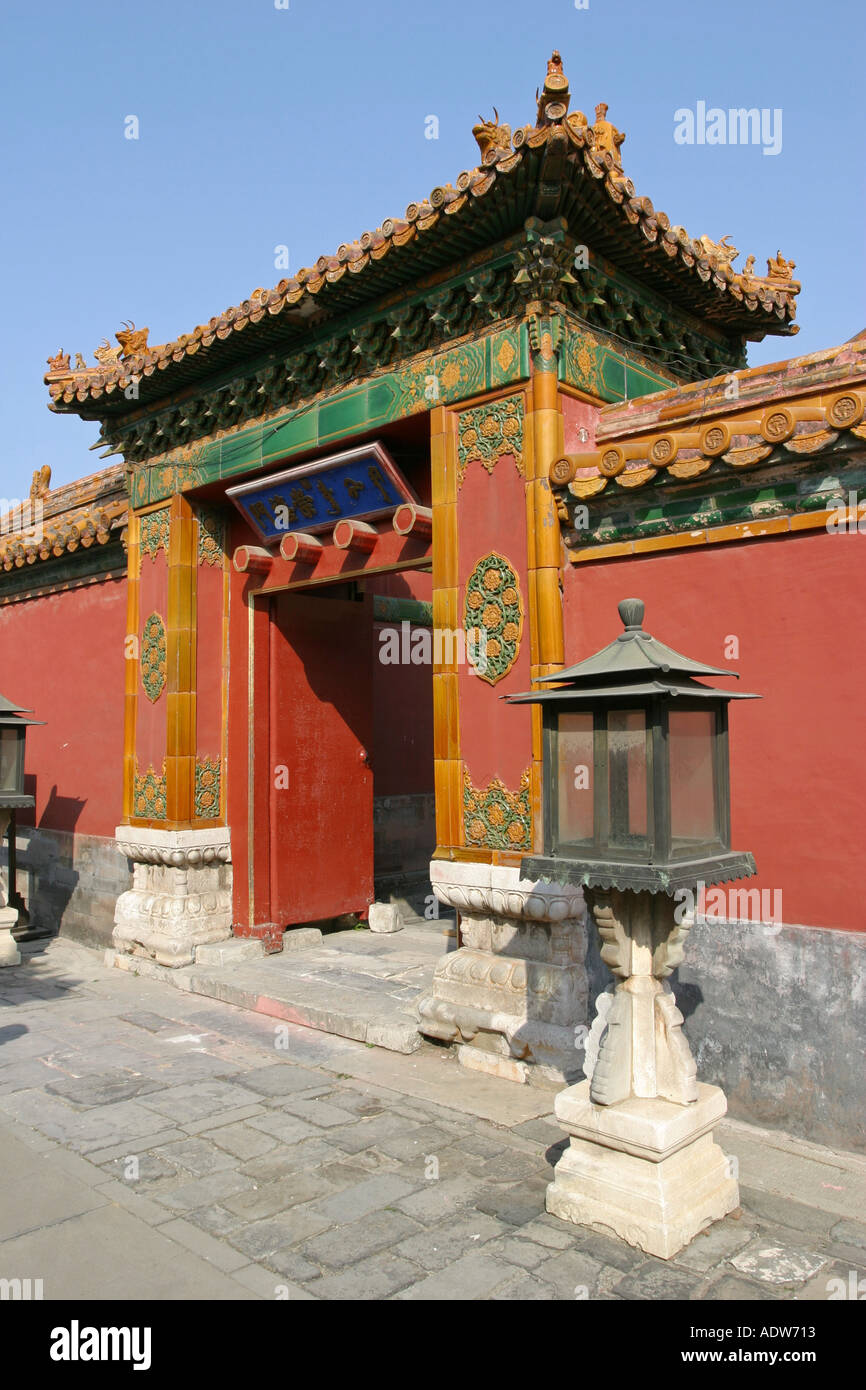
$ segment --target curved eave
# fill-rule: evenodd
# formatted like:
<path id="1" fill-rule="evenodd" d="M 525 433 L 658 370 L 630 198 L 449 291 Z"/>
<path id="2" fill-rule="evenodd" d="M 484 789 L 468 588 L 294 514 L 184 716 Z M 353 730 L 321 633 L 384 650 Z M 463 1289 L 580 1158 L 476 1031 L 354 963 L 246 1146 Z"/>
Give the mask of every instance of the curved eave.
<path id="1" fill-rule="evenodd" d="M 692 315 L 730 333 L 748 337 L 791 333 L 797 289 L 772 289 L 764 282 L 751 281 L 755 294 L 744 293 L 742 278 L 728 267 L 708 259 L 688 237 L 671 229 L 668 217 L 641 196 L 608 155 L 593 154 L 591 133 L 562 121 L 516 131 L 513 151 L 491 151 L 481 167 L 461 174 L 455 187 L 436 188 L 425 203 L 410 205 L 404 219 L 386 221 L 383 226 L 268 291 L 261 292 L 178 339 L 107 369 L 93 368 L 77 373 L 51 371 L 46 377 L 54 409 L 93 418 L 129 412 L 144 400 L 156 399 L 270 353 L 302 347 L 315 330 L 418 285 L 521 229 L 529 216 L 563 217 L 579 242 Z M 123 393 L 131 379 L 139 378 L 139 396 L 132 408 Z"/>
<path id="2" fill-rule="evenodd" d="M 590 688 L 573 687 L 522 693 L 517 695 L 503 697 L 508 703 L 551 705 L 564 702 L 592 705 L 599 700 L 629 698 L 647 698 L 658 696 L 722 700 L 755 699 L 761 696 L 745 692 L 734 692 L 697 685 L 676 684 L 659 679 L 654 681 L 630 682 L 607 685 L 600 684 Z"/>
<path id="3" fill-rule="evenodd" d="M 73 552 L 99 548 L 122 538 L 127 523 L 128 505 L 124 465 L 116 464 L 98 473 L 56 489 L 38 498 L 35 503 L 0 518 L 0 582 L 5 574 L 58 559 Z M 33 505 L 38 505 L 39 511 L 32 516 Z"/>

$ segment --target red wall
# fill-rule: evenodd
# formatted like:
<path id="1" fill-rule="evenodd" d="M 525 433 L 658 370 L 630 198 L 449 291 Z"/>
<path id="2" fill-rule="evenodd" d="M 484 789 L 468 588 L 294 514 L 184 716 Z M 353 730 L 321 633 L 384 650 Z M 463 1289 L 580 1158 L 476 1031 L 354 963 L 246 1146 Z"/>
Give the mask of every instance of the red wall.
<path id="1" fill-rule="evenodd" d="M 477 460 L 469 463 L 458 497 L 458 629 L 463 626 L 466 585 L 477 562 L 493 550 L 509 561 L 517 577 L 524 610 L 523 628 L 517 657 L 510 671 L 493 687 L 464 664 L 458 668 L 460 752 L 475 788 L 485 787 L 497 776 L 512 791 L 519 787 L 524 770 L 530 766 L 532 757 L 531 716 L 528 708 L 506 704 L 501 697 L 530 689 L 529 589 L 527 560 L 525 484 L 510 455 L 500 457 L 491 476 Z"/>
<path id="2" fill-rule="evenodd" d="M 374 795 L 380 797 L 433 792 L 434 785 L 432 665 L 385 664 L 381 661 L 383 633 L 396 633 L 397 642 L 402 642 L 401 624 L 376 623 L 373 630 L 373 708 L 374 728 L 373 747 Z M 364 586 L 369 593 L 390 597 L 432 602 L 432 576 L 430 571 L 410 571 L 378 575 L 371 576 Z"/>
<path id="3" fill-rule="evenodd" d="M 569 396 L 562 393 L 559 398 L 563 417 L 564 453 L 585 453 L 595 448 L 595 430 L 599 415 L 598 407 Z M 583 430 L 584 437 L 580 437 Z"/>
<path id="4" fill-rule="evenodd" d="M 20 811 L 18 824 L 111 837 L 122 816 L 124 661 L 127 586 L 124 577 L 0 607 L 0 692 L 32 710 L 46 725 L 29 729 L 27 736 L 26 789 L 36 797 L 35 813 Z"/>
<path id="5" fill-rule="evenodd" d="M 215 565 L 199 563 L 197 571 L 196 706 L 196 753 L 199 758 L 221 759 L 223 742 L 224 620 L 224 600 L 225 578 L 222 564 Z"/>
<path id="6" fill-rule="evenodd" d="M 156 701 L 151 702 L 146 694 L 141 679 L 139 666 L 138 695 L 136 706 L 135 744 L 138 775 L 145 775 L 151 767 L 158 776 L 162 773 L 166 755 L 167 729 L 167 679 Z M 168 564 L 166 551 L 161 548 L 152 556 L 146 552 L 141 554 L 139 590 L 139 620 L 138 637 L 143 646 L 144 628 L 151 615 L 156 613 L 167 626 L 168 602 Z"/>
<path id="7" fill-rule="evenodd" d="M 403 634 L 400 625 L 377 623 L 373 629 L 373 749 L 374 795 L 380 797 L 433 792 L 434 785 L 433 760 L 433 711 L 432 668 L 431 664 L 386 664 L 381 661 L 383 634 L 394 634 L 402 649 Z M 432 629 L 412 626 L 406 645 L 411 656 L 411 633 L 426 632 L 432 645 Z"/>
<path id="8" fill-rule="evenodd" d="M 860 617 L 866 545 L 857 534 L 834 536 L 823 532 L 665 552 L 565 567 L 565 663 L 581 660 L 612 640 L 622 629 L 615 605 L 625 596 L 639 597 L 647 604 L 644 628 L 677 650 L 705 663 L 740 671 L 740 682 L 707 681 L 760 694 L 763 699 L 730 704 L 732 847 L 753 852 L 759 875 L 741 886 L 781 890 L 784 923 L 864 930 L 864 917 L 859 872 L 862 859 L 866 750 L 861 715 L 866 674 L 866 642 Z M 730 634 L 739 638 L 739 659 L 725 660 L 725 641 Z"/>
<path id="9" fill-rule="evenodd" d="M 432 602 L 432 575 L 430 571 L 416 570 L 407 570 L 390 574 L 375 574 L 362 583 L 362 587 L 368 592 L 382 596 L 414 599 L 420 601 Z"/>

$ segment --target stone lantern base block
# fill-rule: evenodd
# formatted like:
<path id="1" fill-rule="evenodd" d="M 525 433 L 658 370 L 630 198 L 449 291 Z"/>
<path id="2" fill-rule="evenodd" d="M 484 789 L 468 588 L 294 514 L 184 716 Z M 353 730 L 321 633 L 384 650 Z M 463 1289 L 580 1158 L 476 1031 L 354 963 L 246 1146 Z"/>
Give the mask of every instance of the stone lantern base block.
<path id="1" fill-rule="evenodd" d="M 21 963 L 21 955 L 16 942 L 12 934 L 12 929 L 18 922 L 18 913 L 16 909 L 5 907 L 0 909 L 0 967 L 17 965 Z"/>
<path id="2" fill-rule="evenodd" d="M 631 1099 L 609 1107 L 594 1105 L 589 1098 L 589 1081 L 562 1091 L 555 1104 L 556 1115 L 571 1135 L 570 1145 L 556 1166 L 554 1180 L 547 1189 L 546 1210 L 561 1219 L 613 1233 L 646 1253 L 669 1260 L 703 1229 L 739 1207 L 739 1193 L 728 1160 L 713 1139 L 712 1128 L 726 1112 L 725 1096 L 719 1088 L 701 1084 L 697 1102 L 684 1106 L 660 1099 Z"/>

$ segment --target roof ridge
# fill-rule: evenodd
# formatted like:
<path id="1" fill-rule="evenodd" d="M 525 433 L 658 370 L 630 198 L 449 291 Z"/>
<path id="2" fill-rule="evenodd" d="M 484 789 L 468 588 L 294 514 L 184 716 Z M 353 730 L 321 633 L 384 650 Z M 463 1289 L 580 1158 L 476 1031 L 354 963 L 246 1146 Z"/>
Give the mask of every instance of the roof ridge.
<path id="1" fill-rule="evenodd" d="M 755 324 L 761 333 L 774 331 L 773 317 L 786 326 L 775 331 L 797 332 L 792 321 L 801 284 L 791 278 L 794 265 L 779 254 L 768 260 L 767 276 L 754 275 L 755 256 L 749 256 L 742 271 L 731 268 L 739 253 L 726 236 L 716 243 L 705 235 L 693 241 L 681 226 L 672 226 L 665 212 L 656 211 L 649 197 L 636 195 L 633 184 L 623 171 L 620 149 L 626 138 L 607 118 L 608 105 L 599 102 L 592 125 L 582 111 L 569 111 L 570 91 L 559 51 L 553 51 L 539 98 L 535 125 L 518 128 L 512 138 L 510 126 L 500 123 L 495 107 L 493 121 L 482 120 L 473 130 L 481 155 L 480 164 L 459 174 L 456 183 L 437 185 L 426 199 L 408 204 L 404 218 L 385 218 L 380 226 L 318 258 L 313 266 L 303 267 L 270 290 L 258 287 L 244 300 L 165 344 L 148 346 L 148 328 L 136 329 L 132 322 L 115 334 L 119 347 L 111 348 L 107 340 L 96 350 L 97 364 L 89 367 L 79 352 L 71 369 L 68 354 L 61 351 L 48 360 L 49 372 L 44 376 L 54 402 L 70 406 L 125 388 L 131 380 L 165 369 L 264 318 L 297 308 L 349 273 L 356 274 L 433 229 L 443 216 L 457 215 L 470 199 L 483 197 L 502 175 L 508 175 L 522 162 L 525 152 L 545 146 L 556 181 L 565 178 L 561 165 L 572 156 L 580 156 L 589 177 L 602 183 L 608 198 L 642 234 L 645 242 L 713 286 L 770 322 Z M 546 207 L 546 160 L 538 182 L 538 214 Z"/>

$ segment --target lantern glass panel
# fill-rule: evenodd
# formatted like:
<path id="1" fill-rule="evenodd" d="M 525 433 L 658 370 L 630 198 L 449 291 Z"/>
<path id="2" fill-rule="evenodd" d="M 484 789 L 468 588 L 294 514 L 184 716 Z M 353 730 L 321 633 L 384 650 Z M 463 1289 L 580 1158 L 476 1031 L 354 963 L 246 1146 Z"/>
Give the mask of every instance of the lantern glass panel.
<path id="1" fill-rule="evenodd" d="M 571 844 L 592 841 L 594 830 L 593 804 L 594 764 L 593 718 L 592 712 L 574 712 L 559 715 L 557 739 L 558 844 Z"/>
<path id="2" fill-rule="evenodd" d="M 609 803 L 610 825 L 609 842 L 612 847 L 634 849 L 646 846 L 647 840 L 648 775 L 646 718 L 644 710 L 609 710 L 608 715 L 608 737 Z"/>
<path id="3" fill-rule="evenodd" d="M 21 791 L 21 776 L 20 759 L 23 752 L 23 731 L 10 727 L 0 728 L 0 792 L 12 793 Z"/>
<path id="4" fill-rule="evenodd" d="M 718 840 L 719 832 L 714 759 L 715 750 L 716 710 L 670 710 L 668 739 L 669 753 L 671 811 L 671 838 L 674 845 L 686 843 L 710 843 Z"/>

